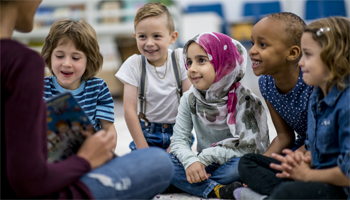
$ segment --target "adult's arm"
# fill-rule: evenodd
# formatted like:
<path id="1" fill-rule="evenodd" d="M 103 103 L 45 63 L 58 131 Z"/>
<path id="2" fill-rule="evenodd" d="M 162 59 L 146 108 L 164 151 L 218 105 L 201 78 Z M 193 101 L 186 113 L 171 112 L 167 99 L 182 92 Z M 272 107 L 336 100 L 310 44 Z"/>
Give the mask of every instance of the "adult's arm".
<path id="1" fill-rule="evenodd" d="M 6 97 L 2 97 L 2 101 L 5 101 L 4 116 L 5 135 L 6 145 L 6 164 L 7 176 L 10 184 L 17 196 L 23 198 L 37 197 L 51 194 L 55 192 L 60 191 L 78 181 L 81 176 L 90 170 L 90 164 L 84 159 L 74 155 L 61 162 L 55 163 L 47 163 L 46 114 L 46 106 L 43 97 L 44 62 L 36 52 L 20 51 L 22 52 L 14 52 L 16 58 L 6 63 L 2 62 L 2 67 L 7 65 L 10 66 L 6 75 L 2 74 L 2 83 L 4 83 L 2 90 L 6 90 Z"/>

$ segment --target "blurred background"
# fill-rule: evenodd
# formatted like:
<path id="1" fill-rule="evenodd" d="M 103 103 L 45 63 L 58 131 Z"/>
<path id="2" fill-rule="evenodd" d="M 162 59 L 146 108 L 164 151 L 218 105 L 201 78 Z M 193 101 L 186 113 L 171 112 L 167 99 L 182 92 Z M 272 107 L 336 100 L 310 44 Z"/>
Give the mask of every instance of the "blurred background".
<path id="1" fill-rule="evenodd" d="M 124 121 L 123 98 L 123 84 L 114 76 L 123 62 L 130 56 L 134 54 L 139 54 L 133 34 L 134 32 L 133 19 L 138 9 L 148 2 L 161 2 L 167 6 L 173 17 L 176 30 L 180 33 L 177 42 L 169 47 L 172 49 L 182 47 L 186 41 L 201 32 L 211 31 L 224 33 L 241 42 L 249 52 L 250 46 L 251 29 L 256 22 L 267 14 L 281 12 L 292 12 L 304 19 L 307 24 L 316 19 L 331 16 L 342 16 L 350 18 L 350 0 L 160 0 L 156 1 L 152 0 L 43 0 L 35 16 L 34 29 L 31 33 L 23 34 L 15 31 L 13 38 L 40 52 L 45 38 L 53 22 L 61 18 L 70 18 L 75 20 L 84 19 L 94 27 L 97 33 L 101 52 L 104 57 L 103 67 L 97 76 L 105 80 L 115 101 L 115 124 L 118 134 L 117 154 L 122 155 L 129 152 L 128 145 L 132 139 Z M 246 74 L 241 82 L 248 87 L 257 95 L 262 98 L 258 86 L 258 78 L 252 72 L 249 58 Z M 270 118 L 269 117 L 270 141 L 275 137 L 276 133 Z M 48 69 L 45 75 L 50 75 Z"/>

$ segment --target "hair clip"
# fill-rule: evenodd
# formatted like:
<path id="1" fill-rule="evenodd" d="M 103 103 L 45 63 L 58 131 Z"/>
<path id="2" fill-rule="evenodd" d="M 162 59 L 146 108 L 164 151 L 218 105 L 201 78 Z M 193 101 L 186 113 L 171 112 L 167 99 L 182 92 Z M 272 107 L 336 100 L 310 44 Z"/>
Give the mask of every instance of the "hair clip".
<path id="1" fill-rule="evenodd" d="M 320 28 L 316 33 L 317 36 L 321 36 L 322 35 L 326 32 L 330 31 L 330 28 L 328 27 L 324 27 L 326 28 Z"/>

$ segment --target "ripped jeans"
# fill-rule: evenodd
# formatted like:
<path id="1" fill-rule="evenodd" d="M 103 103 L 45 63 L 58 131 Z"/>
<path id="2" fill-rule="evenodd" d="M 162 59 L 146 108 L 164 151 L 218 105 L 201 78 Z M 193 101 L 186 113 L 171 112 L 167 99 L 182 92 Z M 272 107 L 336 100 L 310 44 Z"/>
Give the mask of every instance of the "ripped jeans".
<path id="1" fill-rule="evenodd" d="M 95 199 L 151 199 L 156 195 L 164 191 L 169 185 L 174 173 L 174 168 L 171 160 L 168 154 L 159 148 L 154 148 L 150 147 L 150 148 L 134 151 L 124 156 L 115 158 L 100 167 L 93 170 L 84 175 L 80 179 L 90 190 Z"/>

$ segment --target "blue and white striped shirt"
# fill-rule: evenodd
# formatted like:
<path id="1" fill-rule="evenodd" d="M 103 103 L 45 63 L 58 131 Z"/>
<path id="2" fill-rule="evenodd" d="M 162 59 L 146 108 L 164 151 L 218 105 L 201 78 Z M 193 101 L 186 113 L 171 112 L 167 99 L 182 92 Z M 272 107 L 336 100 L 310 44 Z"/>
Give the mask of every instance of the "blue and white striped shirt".
<path id="1" fill-rule="evenodd" d="M 55 76 L 44 77 L 44 100 L 47 100 L 52 97 L 64 92 L 68 91 L 72 93 L 77 100 L 79 104 L 87 115 L 92 123 L 96 131 L 101 129 L 101 122 L 97 119 L 102 119 L 108 121 L 114 122 L 114 104 L 113 99 L 107 86 L 103 79 L 98 78 L 94 77 L 86 81 L 82 79 L 81 85 L 75 90 L 68 90 L 59 85 Z"/>

